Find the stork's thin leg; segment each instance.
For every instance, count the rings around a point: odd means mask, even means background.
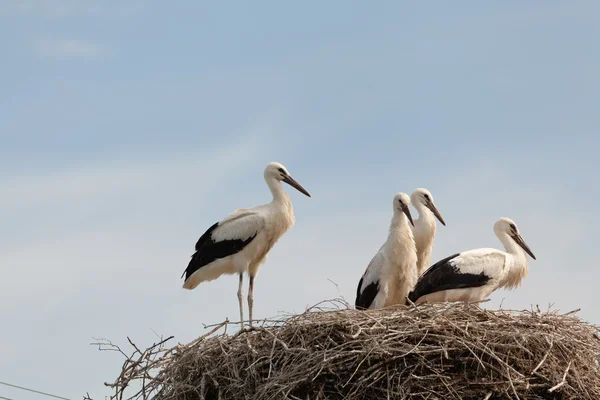
[[[243,273],[239,273],[239,285],[237,293],[238,300],[239,304],[240,318],[240,323],[242,330],[244,326],[243,299],[242,291],[243,277]]]
[[[254,301],[253,296],[254,280],[254,276],[250,275],[249,282],[248,302],[249,312],[249,318],[250,326],[252,326],[253,316],[253,307]]]

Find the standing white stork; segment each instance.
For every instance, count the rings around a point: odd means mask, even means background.
[[[521,236],[515,223],[510,218],[501,218],[494,224],[494,232],[505,247],[507,252],[489,248],[476,249],[452,255],[438,262],[429,268],[420,278],[414,290],[408,297],[414,304],[461,301],[470,302],[483,300],[498,288],[504,287],[511,289],[519,286],[523,278],[528,274],[527,252],[535,261],[535,257]]]
[[[413,288],[418,278],[416,266],[417,259],[415,243],[410,225],[414,225],[410,211],[410,197],[404,193],[397,193],[393,201],[393,216],[389,230],[388,238],[371,261],[361,279],[358,285],[355,305],[356,309],[376,309],[396,304],[404,304],[409,291]]]
[[[183,289],[193,289],[202,282],[214,280],[223,274],[239,274],[238,298],[240,311],[240,322],[243,328],[244,317],[243,310],[242,285],[244,273],[248,273],[249,279],[248,303],[250,324],[252,324],[253,312],[253,286],[259,267],[272,247],[288,229],[294,225],[295,219],[290,199],[281,185],[282,180],[310,198],[310,194],[293,178],[281,163],[270,162],[265,169],[264,178],[273,196],[271,203],[251,208],[237,210],[224,219],[211,226],[199,239],[195,247],[196,251],[184,272],[185,278]]]
[[[418,261],[417,262],[418,276],[421,276],[422,274],[429,265],[436,231],[436,218],[445,226],[445,222],[435,205],[432,195],[427,189],[422,188],[418,188],[411,194],[411,202],[417,210],[419,214],[419,218],[415,220],[413,231],[417,252]]]

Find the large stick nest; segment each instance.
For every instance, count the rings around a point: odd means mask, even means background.
[[[123,398],[124,389],[137,380],[141,389],[132,398],[178,399],[428,399],[600,399],[600,346],[599,329],[572,315],[553,312],[529,311],[485,310],[476,305],[449,304],[368,311],[348,310],[344,304],[328,303],[339,309],[318,307],[300,315],[262,322],[259,326],[231,335],[227,334],[228,322],[215,326],[213,331],[188,344],[166,349],[160,344],[143,351],[135,348],[134,355],[128,358],[118,379],[113,385],[117,398]]]

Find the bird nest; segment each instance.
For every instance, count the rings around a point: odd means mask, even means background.
[[[128,358],[117,381],[108,385],[115,389],[115,398],[122,399],[126,388],[134,386],[137,392],[129,398],[178,399],[438,399],[581,399],[600,400],[600,346],[599,327],[588,324],[570,313],[532,311],[487,310],[475,305],[447,304],[365,311],[350,310],[345,303],[334,301],[313,308],[302,314],[261,322],[259,326],[228,335],[228,321],[212,327],[212,331],[189,344],[166,348],[163,341],[141,352],[134,344],[134,354]]]

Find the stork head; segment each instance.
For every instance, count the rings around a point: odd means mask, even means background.
[[[399,192],[395,195],[393,203],[394,214],[401,213],[405,214],[409,221],[412,226],[415,226],[410,212],[410,198],[407,194]]]
[[[501,218],[494,224],[494,230],[497,236],[501,237],[502,234],[506,234],[515,242],[529,255],[536,261],[536,258],[522,237],[518,228],[515,222],[509,218]]]
[[[412,203],[417,207],[421,205],[425,207],[430,210],[441,223],[445,226],[445,222],[435,205],[433,198],[430,192],[426,189],[422,188],[418,188],[412,193],[411,198]]]
[[[293,187],[305,195],[311,197],[310,195],[299,182],[292,178],[285,166],[277,162],[272,162],[267,165],[264,172],[264,176],[266,181],[272,180],[281,181],[286,183]]]

